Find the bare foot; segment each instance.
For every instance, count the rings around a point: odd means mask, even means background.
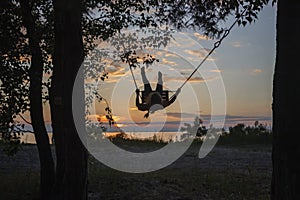
[[[162,78],[162,74],[159,70],[158,74],[158,78]]]

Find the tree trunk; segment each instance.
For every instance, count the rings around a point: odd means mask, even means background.
[[[46,128],[45,127],[43,114],[42,93],[43,62],[42,52],[39,45],[39,41],[38,37],[36,33],[35,23],[32,16],[28,0],[21,0],[20,3],[21,6],[24,25],[25,25],[27,30],[27,34],[29,38],[29,44],[31,52],[31,64],[29,76],[30,76],[30,92],[29,96],[30,102],[30,113],[32,125],[38,149],[40,162],[40,190],[42,199],[47,199],[50,195],[54,182],[55,173],[54,168],[54,163],[50,146],[49,139]]]
[[[62,70],[59,66],[54,59],[54,63],[52,77],[50,93],[49,92],[50,98],[50,105],[51,115],[52,129],[55,147],[56,155],[56,172],[54,188],[52,196],[52,199],[57,200],[63,199],[63,181],[65,172],[64,149],[64,120],[63,116],[62,93],[62,79],[63,81],[62,74]],[[57,57],[55,54],[53,58]]]
[[[87,199],[87,152],[79,137],[74,123],[72,109],[72,95],[75,78],[83,61],[83,46],[81,26],[82,4],[81,0],[54,0],[55,22],[55,66],[55,70],[61,70],[61,79],[57,78],[61,87],[62,119],[64,127],[62,134],[64,166],[63,187],[63,199],[77,200],[83,200]],[[81,89],[74,91],[80,93],[82,97],[78,106],[78,108],[82,114],[79,126],[84,127],[84,111],[85,107],[84,100],[83,79],[81,79]],[[57,98],[59,101],[60,97]]]
[[[65,133],[63,112],[64,109],[62,100],[63,90],[63,85],[62,81],[63,81],[62,71],[63,63],[62,59],[63,59],[61,52],[61,48],[58,44],[63,44],[63,38],[57,35],[61,33],[57,33],[55,37],[55,47],[53,59],[54,64],[53,67],[51,86],[50,93],[49,92],[50,98],[50,103],[51,117],[53,136],[55,145],[56,155],[56,171],[55,184],[52,199],[57,200],[63,199],[63,185],[65,173],[65,159],[64,161],[65,155],[64,151]],[[56,33],[61,25],[59,25],[61,18],[57,13],[54,20],[55,22]],[[54,1],[55,11],[57,9]]]
[[[300,1],[294,1],[278,0],[277,25],[277,39],[276,60],[273,87],[273,149],[272,156],[273,164],[272,187],[271,196],[273,200],[289,200],[300,199],[300,147],[299,142],[296,138],[299,133],[298,122],[299,124],[300,119],[298,111],[300,111],[300,91],[298,87],[300,80],[300,71],[298,58],[300,50],[300,44],[299,40],[300,30],[299,23],[300,17],[299,13],[300,5]]]

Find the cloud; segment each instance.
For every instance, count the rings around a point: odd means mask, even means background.
[[[109,65],[106,66],[105,70],[108,74],[108,79],[105,80],[105,82],[110,83],[114,83],[118,81],[120,77],[121,77],[125,76],[127,72],[126,71],[126,66],[122,65],[122,63],[116,61],[112,61]]]
[[[271,124],[272,122],[272,117],[268,116],[241,116],[227,115],[226,117],[225,126],[234,126],[238,124],[238,123],[242,123],[246,125],[254,125],[255,120],[256,121],[259,121],[259,123],[266,124]]]
[[[88,117],[86,118],[92,121],[99,121],[104,123],[108,122],[108,121],[105,114],[92,114],[85,116]],[[125,117],[120,116],[116,115],[113,115],[113,118],[115,122],[117,122],[125,120]]]
[[[201,77],[195,77],[193,78],[192,76],[191,80],[190,78],[188,82],[205,82],[206,80]]]
[[[189,76],[191,74],[193,70],[184,70],[186,71],[181,70],[180,74],[184,76]]]
[[[211,70],[208,72],[216,73],[220,73],[224,71],[222,70],[214,69],[216,70]]]
[[[256,68],[254,69],[250,72],[252,75],[254,75],[262,73],[262,69]]]
[[[256,73],[261,73],[263,71],[260,69],[254,69],[253,72]]]
[[[180,81],[184,82],[186,79],[186,77],[165,77],[165,79],[164,77],[165,81],[174,81],[178,82]],[[200,82],[204,82],[208,80],[205,80],[201,77],[193,77],[187,82],[195,82],[193,83]]]
[[[204,59],[207,55],[210,50],[211,49],[204,48],[203,49],[195,50],[184,50],[184,52],[192,56],[194,56],[194,58],[190,57],[187,58],[190,60],[195,61],[199,61],[199,57],[200,59]],[[212,58],[212,56],[209,56],[207,59],[207,61],[213,61],[216,59]]]
[[[232,42],[231,45],[234,47],[238,48],[242,47],[242,43],[238,41],[234,41],[236,42]]]
[[[271,124],[272,120],[272,117],[268,116],[248,116],[228,115],[225,116],[221,115],[216,115],[214,116],[215,120],[217,118],[223,119],[224,116],[225,118],[225,127],[233,126],[239,123],[243,123],[247,125],[254,125],[254,121],[258,121],[263,124]],[[189,121],[192,123],[197,115],[196,114],[188,113],[179,113],[173,112],[175,113],[168,113],[168,118],[169,118],[176,121],[177,120],[178,121],[182,120],[183,121]],[[212,116],[210,115],[203,115],[199,114],[200,118],[203,119],[204,123],[205,124],[209,123],[210,120]]]
[[[177,63],[173,61],[168,60],[165,58],[163,58],[161,63],[166,65],[177,66]]]
[[[166,57],[170,57],[179,58],[179,56],[177,54],[168,52],[163,55]]]
[[[109,74],[113,75],[115,77],[120,77],[125,75],[126,74],[123,69],[122,70],[112,71],[114,72],[109,72]]]
[[[206,53],[206,50],[202,51],[204,50],[184,50],[184,52],[188,53],[188,54],[202,58],[205,57]]]
[[[174,119],[180,120],[181,118],[190,119],[194,119],[197,115],[190,113],[182,113],[174,112],[170,112],[169,114],[168,112],[168,117],[170,117]]]
[[[195,32],[193,35],[199,40],[212,40],[210,38],[202,34]]]

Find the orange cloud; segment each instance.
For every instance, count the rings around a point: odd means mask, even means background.
[[[256,75],[257,74],[262,73],[262,69],[256,68],[252,70],[251,73],[252,75]]]
[[[260,69],[254,69],[253,72],[256,73],[261,73],[263,71]]]
[[[177,66],[177,63],[173,61],[168,60],[165,58],[163,58],[161,63],[166,65]]]
[[[187,82],[195,82],[193,83],[201,82],[205,82],[211,80],[215,79],[214,78],[206,79],[206,80],[201,77],[193,77]],[[182,82],[186,80],[186,78],[184,77],[165,77],[165,81],[175,81],[177,82],[182,81]]]
[[[214,69],[216,70],[210,70],[210,72],[216,73],[220,73],[224,71],[222,70]]]
[[[200,59],[204,59],[205,55],[206,57],[207,55],[210,50],[205,48],[197,50],[185,50],[184,52],[199,59],[200,57]],[[208,61],[214,61],[215,59],[210,56],[210,57],[207,58]],[[195,61],[198,61],[194,59],[195,58],[188,57],[188,59]]]
[[[93,121],[97,121],[105,123],[105,122],[109,122],[108,121],[105,115],[95,114],[90,114],[92,115],[88,115],[87,118],[88,119]],[[116,122],[120,121],[123,117],[115,115],[113,115],[113,120]]]
[[[232,42],[231,45],[234,47],[238,48],[242,47],[242,46],[241,42],[237,41],[236,42]]]
[[[195,34],[194,32],[194,36],[199,40],[210,40],[210,38],[209,37],[202,34],[196,32]]]
[[[206,51],[200,50],[185,50],[184,52],[188,53],[188,54],[202,58],[205,57],[206,53]]]

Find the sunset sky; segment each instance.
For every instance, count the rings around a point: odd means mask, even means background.
[[[210,115],[226,115],[226,121],[225,126],[233,125],[242,122],[252,125],[257,120],[270,124],[271,116],[272,90],[272,82],[275,59],[275,33],[276,9],[269,5],[259,15],[258,20],[254,23],[245,27],[235,27],[221,45],[204,64],[183,89],[175,102],[166,109],[167,117],[161,117],[159,113],[153,117],[154,123],[165,120],[169,121],[169,128],[178,128],[180,122],[192,122],[196,115],[205,119],[205,123],[209,124]],[[145,69],[148,77],[154,89],[156,84],[158,71],[162,71],[165,89],[176,90],[194,69],[213,46],[215,40],[208,40],[199,33],[195,32],[188,32],[182,33],[178,32],[173,35],[175,39],[165,48],[158,50],[149,50],[149,52],[161,61]],[[143,118],[145,112],[136,111],[135,102],[135,87],[129,69],[126,64],[107,59],[109,65],[106,66],[109,73],[109,78],[99,86],[99,91],[108,100],[118,125],[125,127],[133,123],[147,124],[151,120]],[[92,116],[104,118],[104,104],[96,104],[95,111]],[[139,68],[133,71],[139,88],[143,88]],[[49,107],[45,107],[45,121],[50,124]],[[142,131],[148,126],[133,126],[134,130]],[[234,21],[229,20],[227,28]]]
[[[168,122],[181,120],[192,121],[195,116],[199,115],[205,118],[213,114],[218,115],[226,114],[226,124],[234,124],[241,120],[253,124],[255,120],[264,121],[270,121],[271,117],[272,89],[272,81],[275,58],[275,33],[276,9],[268,5],[259,15],[259,20],[252,24],[245,27],[235,27],[221,45],[204,64],[183,89],[179,97],[174,104],[167,108],[168,115],[167,120]],[[195,32],[177,32],[173,36],[176,40],[172,40],[168,46],[159,50],[151,50],[143,52],[150,53],[160,60],[145,70],[154,89],[157,79],[157,72],[162,71],[165,89],[176,90],[183,82],[213,46],[214,40],[208,40],[199,33]],[[100,90],[103,95],[110,103],[117,121],[121,124],[131,122],[146,123],[150,121],[143,118],[144,112],[137,111],[135,104],[135,89],[128,66],[123,63],[110,60],[107,69],[109,73],[109,79],[100,85]],[[143,89],[143,83],[141,82],[140,69],[133,70],[139,88]],[[103,105],[97,105],[95,114],[103,113]],[[225,105],[225,111],[216,107],[221,107]],[[228,26],[234,21],[229,19]],[[159,121],[159,116],[155,116],[155,120]],[[212,112],[212,106],[217,109]],[[225,100],[221,93],[225,93]],[[224,87],[220,86],[224,83]]]

